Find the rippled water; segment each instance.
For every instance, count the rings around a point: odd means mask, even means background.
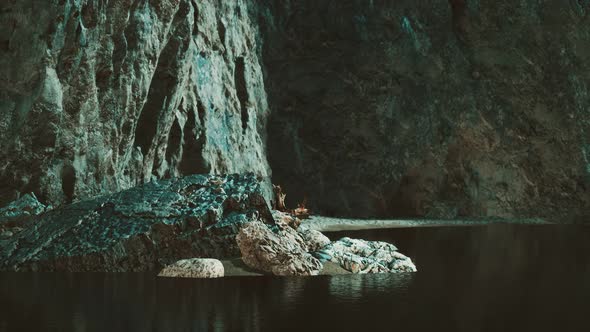
[[[400,229],[331,233],[330,237],[350,236],[391,241],[416,262],[419,272],[414,274],[399,274],[328,276],[304,278],[240,277],[209,280],[158,279],[152,274],[0,274],[0,331],[309,331],[313,330],[394,331],[422,330],[427,331],[587,331],[586,317],[590,312],[590,226],[542,226],[491,225],[479,227]]]

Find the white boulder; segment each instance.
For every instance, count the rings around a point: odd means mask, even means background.
[[[224,268],[222,262],[216,259],[204,258],[195,258],[189,259],[180,260],[168,266],[161,270],[158,276],[163,277],[190,278],[219,278],[224,276]]]

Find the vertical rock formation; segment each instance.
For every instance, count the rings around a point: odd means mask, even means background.
[[[590,206],[590,34],[588,1],[398,0],[231,0],[3,0],[0,5],[0,206],[30,191],[43,203],[55,205],[126,188],[158,178],[197,173],[227,173],[251,171],[264,178],[271,174],[266,158],[266,130],[268,121],[269,160],[277,182],[286,190],[291,207],[306,196],[314,212],[343,216],[430,217],[455,218],[465,216],[580,218],[587,217]],[[269,113],[266,92],[273,110]]]
[[[537,216],[553,218],[558,221],[589,217],[590,205],[590,30],[588,1],[478,1],[474,0],[378,1],[353,0],[293,1],[266,1],[268,10],[260,15],[265,22],[264,59],[271,112],[269,123],[269,159],[273,172],[273,182],[281,185],[289,195],[291,205],[307,196],[315,212],[341,216],[430,217],[494,216],[501,217]]]
[[[34,192],[43,203],[59,204],[105,192],[120,190],[153,179],[193,173],[222,173],[252,171],[264,178],[270,175],[265,154],[265,125],[268,109],[257,49],[257,29],[249,17],[248,1],[199,0],[166,0],[150,1],[128,0],[105,1],[99,0],[5,0],[0,5],[0,192],[0,206],[24,193]]]

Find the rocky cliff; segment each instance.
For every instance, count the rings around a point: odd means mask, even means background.
[[[260,64],[257,55],[257,31],[250,21],[246,1],[203,0],[113,1],[90,0],[7,0],[0,4],[0,200],[0,206],[24,193],[34,192],[43,203],[58,204],[127,188],[152,179],[195,173],[227,173],[252,171],[264,178],[270,175],[265,152],[265,123],[268,111]]]
[[[558,220],[587,218],[590,205],[590,14],[588,1],[375,0],[3,0],[0,7],[0,206],[30,191],[43,203],[55,205],[127,188],[155,179],[197,173],[229,173],[250,171],[267,178],[273,168],[273,181],[284,186],[291,206],[305,198],[317,214],[366,217],[547,217]]]
[[[588,218],[590,209],[590,9],[588,1],[520,1],[464,0],[386,1],[342,0],[294,1],[269,1],[265,26],[264,61],[272,113],[269,125],[269,157],[275,183],[282,184],[293,204],[306,197],[316,212],[340,216],[429,217],[546,217],[560,221]]]

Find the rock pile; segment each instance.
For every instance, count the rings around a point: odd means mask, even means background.
[[[183,277],[223,277],[223,268],[216,261],[195,259],[199,257],[224,258],[242,257],[243,262],[254,270],[280,276],[305,275],[319,275],[323,268],[322,261],[330,261],[353,273],[400,272],[417,271],[411,260],[398,252],[395,246],[382,242],[374,242],[345,238],[334,242],[318,231],[300,227],[300,220],[289,213],[270,210],[262,194],[260,181],[254,174],[221,176],[198,175],[152,182],[128,190],[59,208],[49,211],[32,196],[27,196],[0,211],[12,221],[0,223],[0,270],[11,271],[150,271],[166,266],[160,275]]]
[[[315,254],[319,258],[333,262],[338,264],[345,269],[353,273],[379,273],[392,272],[396,273],[403,272],[417,272],[416,267],[410,258],[398,252],[398,249],[393,245],[385,242],[377,241],[368,241],[349,238],[345,237],[326,246]]]
[[[317,275],[323,268],[322,262],[330,261],[337,264],[344,269],[352,273],[386,273],[417,272],[416,267],[410,258],[400,253],[394,245],[378,241],[369,241],[346,238],[333,242],[319,231],[300,228],[296,231],[286,223],[278,220],[274,226],[269,226],[260,222],[252,222],[242,228],[237,237],[237,242],[241,252],[244,263],[254,269],[281,276],[290,275]]]

